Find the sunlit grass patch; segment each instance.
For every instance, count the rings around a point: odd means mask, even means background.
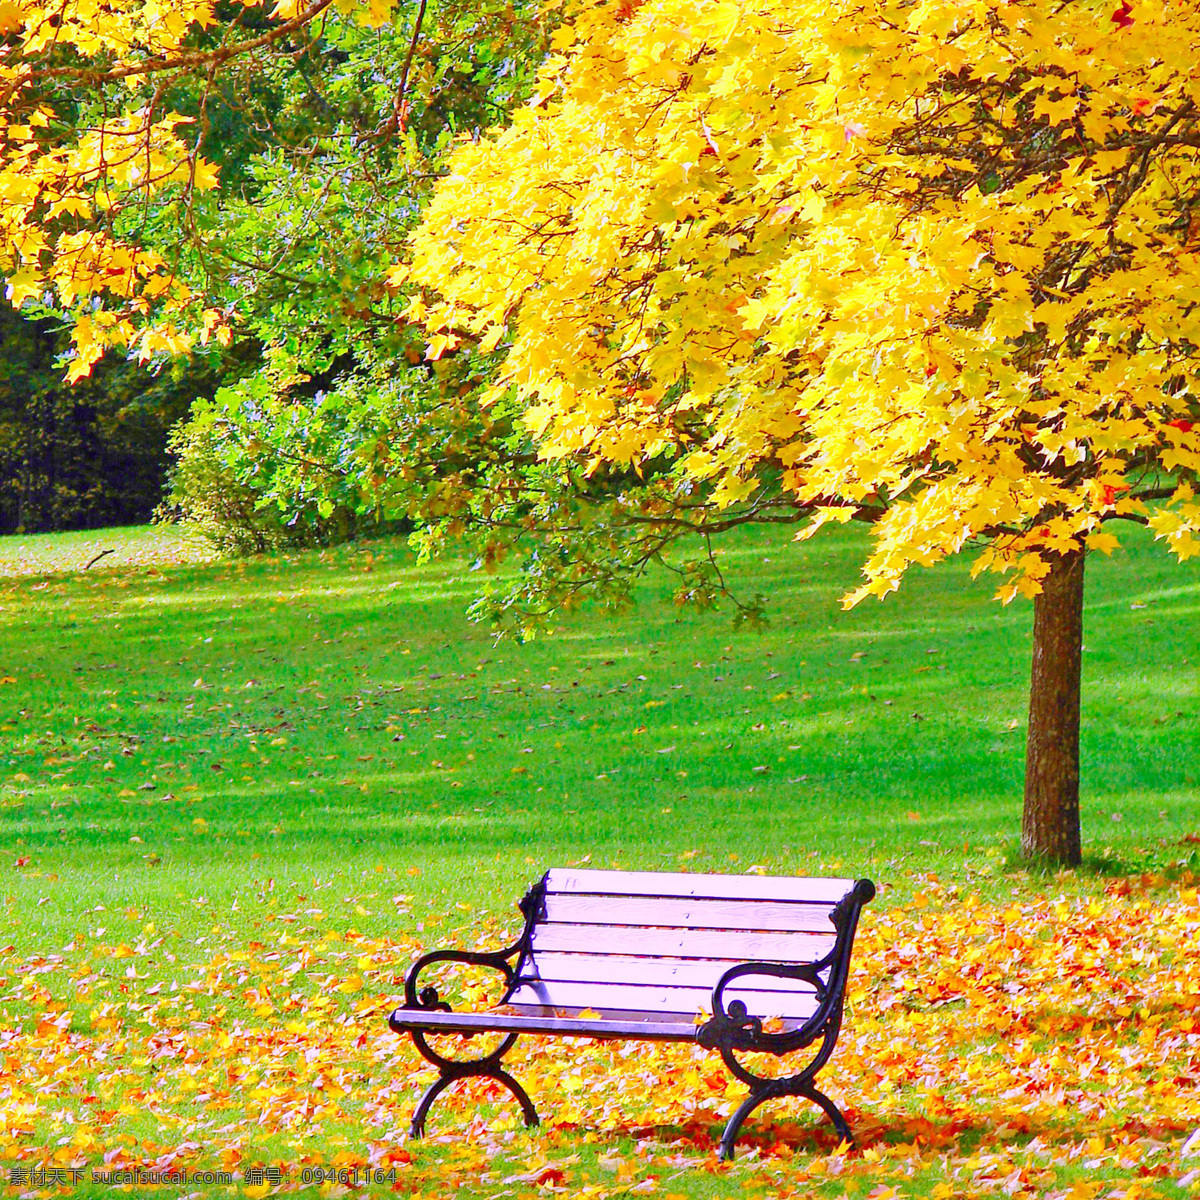
[[[138,567],[164,568],[211,562],[216,557],[211,548],[179,526],[162,525],[113,528],[54,534],[0,537],[0,578],[37,577],[74,573],[81,575],[90,568],[98,578],[111,571],[124,571]]]

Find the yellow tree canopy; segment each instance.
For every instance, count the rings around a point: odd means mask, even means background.
[[[515,395],[545,457],[634,466],[671,452],[718,505],[733,505],[773,486],[819,523],[859,516],[874,520],[877,540],[859,596],[893,591],[910,563],[931,564],[973,542],[986,544],[977,567],[1010,573],[1000,595],[1036,594],[1054,553],[1117,544],[1101,524],[1115,517],[1144,521],[1182,558],[1200,551],[1200,506],[1192,489],[1200,464],[1197,358],[1200,343],[1200,4],[1069,0],[604,0],[585,4],[559,32],[534,100],[506,129],[461,146],[415,238],[410,278],[423,289],[410,311],[430,328],[432,358],[466,338],[507,351],[493,395]]]
[[[172,189],[186,202],[192,192],[216,186],[217,170],[199,154],[200,131],[196,121],[173,111],[168,101],[169,86],[187,74],[211,75],[224,63],[290,35],[330,11],[341,11],[372,27],[389,19],[395,0],[281,0],[261,6],[253,0],[225,7],[219,20],[214,0],[0,0],[0,269],[15,307],[34,297],[75,312],[75,355],[68,378],[81,378],[110,344],[134,348],[142,358],[184,350],[197,328],[202,338],[227,335],[221,314],[205,310],[163,255],[145,247],[138,235],[139,214],[150,196]]]

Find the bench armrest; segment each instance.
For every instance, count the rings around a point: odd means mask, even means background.
[[[405,980],[405,1008],[450,1012],[452,1007],[441,999],[435,986],[428,985],[418,991],[417,986],[418,975],[427,967],[440,962],[453,962],[488,967],[501,971],[505,977],[506,989],[511,989],[517,975],[509,960],[522,949],[519,943],[505,950],[493,952],[475,952],[451,950],[440,950],[431,952],[418,959],[409,970]]]
[[[417,978],[426,967],[441,962],[452,962],[489,967],[500,971],[505,977],[505,999],[513,990],[517,981],[517,969],[508,961],[523,953],[530,944],[531,932],[542,906],[545,889],[545,878],[532,886],[518,904],[524,919],[524,928],[519,940],[504,950],[489,952],[478,952],[451,950],[439,950],[428,953],[417,960],[410,969],[405,980],[405,1008],[450,1012],[451,1006],[441,999],[436,988],[429,985],[417,991]]]
[[[822,1064],[830,1051],[840,1023],[842,998],[848,973],[851,949],[861,910],[876,894],[874,882],[860,878],[833,908],[829,917],[837,933],[834,945],[827,955],[815,962],[804,964],[749,962],[738,964],[726,971],[718,981],[713,993],[713,1017],[697,1030],[697,1042],[707,1047],[719,1049],[726,1054],[734,1049],[761,1050],[781,1054],[808,1044],[824,1030],[827,1045],[816,1062]],[[743,1002],[734,999],[726,1009],[723,994],[728,984],[735,979],[754,974],[794,979],[809,983],[815,990],[818,1008],[798,1029],[784,1033],[771,1033],[764,1031],[761,1019],[749,1015]]]
[[[819,964],[788,964],[752,961],[735,965],[723,973],[713,990],[713,1017],[697,1030],[697,1042],[712,1049],[761,1049],[782,1053],[804,1044],[810,1039],[803,1029],[786,1033],[771,1033],[764,1030],[761,1018],[749,1015],[744,1002],[735,999],[725,1006],[724,991],[729,984],[739,978],[756,975],[798,980],[809,984],[815,989],[819,1012],[828,995],[827,985],[820,973]]]

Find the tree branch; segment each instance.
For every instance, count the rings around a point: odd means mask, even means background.
[[[21,84],[34,79],[38,81],[54,78],[66,78],[93,84],[115,81],[141,75],[149,75],[171,70],[219,64],[272,43],[307,25],[332,4],[334,0],[315,0],[311,5],[295,17],[257,37],[229,46],[223,46],[211,51],[177,55],[173,57],[150,58],[104,70],[89,69],[80,67],[56,67],[41,71],[31,71],[26,76],[15,79],[5,100]]]

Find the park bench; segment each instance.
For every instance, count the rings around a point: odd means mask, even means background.
[[[439,949],[420,958],[405,977],[405,1002],[388,1017],[391,1029],[410,1034],[418,1050],[441,1074],[422,1096],[412,1120],[411,1137],[422,1137],[430,1108],[439,1094],[460,1078],[487,1077],[505,1086],[519,1102],[527,1125],[538,1124],[537,1112],[521,1085],[501,1067],[502,1058],[521,1034],[691,1042],[719,1051],[727,1067],[751,1092],[730,1118],[721,1139],[721,1158],[731,1159],[739,1128],[753,1110],[769,1098],[802,1095],[826,1111],[842,1141],[851,1143],[851,1131],[839,1108],[812,1082],[832,1052],[840,1026],[852,944],[861,908],[876,894],[870,880],[553,869],[519,902],[525,924],[520,938],[508,949],[487,953]],[[433,985],[419,986],[421,972],[437,963],[467,964],[500,970],[506,989],[497,1006],[482,1012],[453,1012]],[[764,1051],[783,1056],[816,1044],[816,1052],[803,1070],[780,1079],[753,1075],[736,1057],[737,1052]],[[427,1034],[503,1034],[496,1048],[471,1060],[452,1059],[430,1046]]]

